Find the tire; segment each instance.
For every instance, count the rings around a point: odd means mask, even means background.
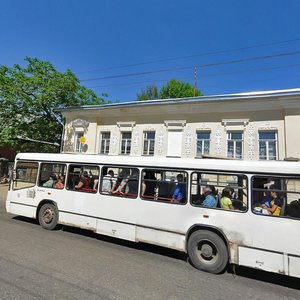
[[[192,233],[188,241],[188,254],[191,262],[193,266],[200,270],[211,273],[216,274],[223,272],[226,267],[228,263],[228,252],[227,247],[222,238],[214,232],[206,230],[199,230]]]
[[[50,203],[46,203],[42,205],[39,211],[38,216],[39,223],[43,228],[48,230],[52,230],[56,228],[58,224],[58,211],[55,205],[54,205]]]

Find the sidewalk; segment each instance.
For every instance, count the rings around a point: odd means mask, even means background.
[[[7,194],[8,188],[8,184],[0,184],[0,201],[4,201],[5,203]]]

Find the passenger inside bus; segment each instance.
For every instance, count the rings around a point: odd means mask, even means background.
[[[63,189],[64,187],[65,180],[65,176],[63,175],[61,175],[58,180],[55,184],[54,188],[55,187],[57,189]]]
[[[120,173],[118,178],[114,184],[112,188],[112,193],[115,194],[121,194],[121,195],[128,192],[128,187],[126,186],[128,181],[129,181],[130,174],[130,170],[128,169],[123,169]]]
[[[214,186],[210,185],[206,186],[205,186],[203,190],[203,194],[205,197],[201,205],[201,206],[206,207],[213,208],[217,206],[216,191]]]
[[[114,177],[114,172],[113,170],[109,170],[105,176],[103,176],[102,181],[101,192],[103,193],[107,193],[107,194],[111,193],[113,186],[116,181]],[[94,189],[96,189],[95,187],[94,185]]]
[[[220,202],[221,209],[222,208],[228,210],[232,210],[234,209],[232,201],[232,191],[228,188],[224,188],[222,191]]]
[[[49,180],[44,183],[43,186],[44,187],[53,188],[56,180],[56,176],[55,174],[51,174],[49,177]]]
[[[185,201],[186,193],[186,189],[184,181],[183,183],[184,178],[182,174],[178,174],[176,178],[177,178],[177,181],[174,192],[173,193],[171,202],[175,202],[180,203]]]
[[[155,173],[151,171],[147,171],[144,177],[144,179],[142,183],[142,196],[148,198],[153,199],[155,194],[155,190],[157,187],[157,180],[155,176]]]
[[[275,188],[274,186],[270,186],[270,190],[271,190],[270,194],[272,198],[272,199],[270,202],[270,207],[269,207],[265,204],[261,204],[262,208],[269,212],[271,214],[275,216],[280,216],[281,214],[282,207],[282,203],[278,196],[277,192],[274,190]],[[273,192],[272,190],[273,188]]]
[[[138,192],[138,185],[139,185],[138,181],[139,173],[137,169],[132,169],[132,172],[126,185],[128,188],[128,189],[126,193],[128,196],[132,196],[133,197],[137,196]]]
[[[87,172],[86,171],[84,172],[83,173],[79,175],[79,180],[78,184],[77,184],[73,187],[77,190],[84,189],[89,189],[90,187],[91,179],[89,177]]]

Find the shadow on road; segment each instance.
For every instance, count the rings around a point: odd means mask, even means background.
[[[67,226],[63,225],[63,231],[70,232],[76,234],[83,235],[89,237],[95,238],[102,241],[130,248],[148,252],[154,253],[172,258],[186,261],[187,260],[187,256],[185,253],[178,251],[150,244],[139,242],[141,243],[137,243],[116,238],[99,234],[97,234],[91,231],[83,229]]]
[[[263,282],[266,282],[286,287],[298,290],[300,290],[300,278],[290,277],[284,275],[268,272],[256,269],[239,266],[229,266],[227,271],[237,276],[244,277],[255,280]]]
[[[183,261],[188,261],[187,254],[182,252],[159,246],[143,243],[137,243],[124,240],[103,235],[97,234],[95,232],[84,229],[77,228],[64,225],[64,226],[58,228],[63,230],[63,231],[96,239],[105,242],[117,245],[151,253],[153,253],[171,258]],[[256,269],[249,268],[240,266],[234,266],[230,265],[227,270],[227,273],[232,274],[235,276],[248,278],[254,280],[270,283],[286,287],[298,290],[300,290],[300,279],[296,278],[268,272]],[[14,216],[13,219],[19,221],[39,225],[37,220],[20,216]]]

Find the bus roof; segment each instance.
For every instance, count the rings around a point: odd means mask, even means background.
[[[261,161],[239,160],[196,158],[149,157],[119,156],[88,154],[78,154],[36,153],[18,153],[15,160],[45,161],[50,162],[62,162],[88,164],[98,164],[128,166],[158,167],[189,169],[200,169],[215,170],[232,171],[248,173],[275,173],[300,175],[300,162],[284,161]]]

